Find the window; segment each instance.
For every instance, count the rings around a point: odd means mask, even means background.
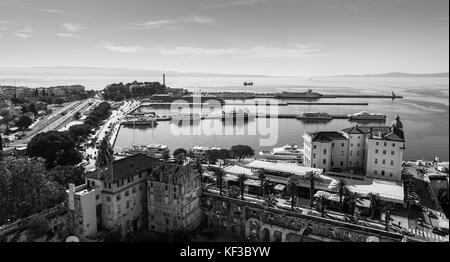
[[[141,178],[142,178],[142,173],[140,173],[138,177]]]
[[[119,201],[121,200],[121,195],[120,192],[117,196],[116,194],[116,200]]]
[[[376,142],[377,147],[379,144],[379,142]]]
[[[391,171],[389,174],[390,177],[393,177],[393,175]]]
[[[141,184],[139,184],[139,191],[142,191],[143,189],[143,185]]]
[[[323,151],[323,154],[327,154],[327,150],[325,148]]]
[[[120,182],[117,182],[116,185],[118,187],[120,187]]]
[[[386,164],[386,160],[384,158],[382,161],[382,164]]]
[[[344,151],[341,151],[341,156],[344,156]]]
[[[132,193],[136,193],[137,189],[136,191],[136,187],[133,187],[132,189]]]
[[[386,150],[383,150],[383,155],[386,155]]]
[[[395,147],[395,143],[392,143],[392,147]]]
[[[153,183],[151,181],[150,185],[151,189],[153,187]]]
[[[332,146],[333,148],[335,145],[333,141]]]
[[[174,187],[174,192],[178,191],[177,190],[177,187],[175,185]]]
[[[165,190],[168,190],[168,186],[166,184],[165,186]]]
[[[107,202],[111,202],[111,197],[109,196],[106,197]]]
[[[128,209],[130,205],[129,204],[130,201],[126,201],[126,208]]]
[[[373,171],[374,175],[377,175],[377,170],[375,170]]]
[[[315,159],[316,158],[316,154],[313,154],[313,158]]]
[[[100,196],[101,195],[96,195],[96,200],[99,200]]]
[[[387,146],[387,142],[384,142],[384,146]]]
[[[391,151],[391,155],[394,155],[395,154],[394,151]]]
[[[326,164],[326,159],[323,159],[323,164]]]
[[[390,165],[393,166],[394,165],[394,161],[392,160],[390,160]]]
[[[128,197],[129,195],[129,191],[127,191],[129,190],[125,191],[125,197]]]
[[[353,147],[353,143],[351,143],[351,147]]]
[[[352,161],[351,162],[350,160],[349,165],[352,166]]]
[[[359,144],[358,142],[357,147],[360,147],[360,143]]]
[[[358,136],[358,139],[360,139],[360,136]]]
[[[350,151],[350,156],[352,156],[352,151]]]
[[[343,143],[341,143],[341,147],[344,147],[345,144]]]
[[[378,164],[378,159],[375,159],[375,164]]]
[[[313,167],[316,168],[316,164],[314,162]]]
[[[341,160],[340,165],[343,166],[344,164],[343,160],[342,162]]]
[[[107,182],[104,182],[104,188],[107,188]]]
[[[383,169],[381,172],[382,177],[383,176],[385,176],[385,171]]]
[[[359,161],[356,161],[356,165],[358,166],[359,165]]]
[[[357,156],[359,156],[360,155],[360,151],[357,151]]]
[[[377,149],[375,149],[375,154],[378,154],[379,150]]]

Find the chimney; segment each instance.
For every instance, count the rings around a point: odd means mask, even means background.
[[[165,87],[165,74],[163,74],[163,84]]]

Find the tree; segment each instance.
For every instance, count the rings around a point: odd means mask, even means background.
[[[339,196],[339,203],[342,209],[343,205],[343,197],[349,194],[350,193],[350,189],[349,191],[348,186],[345,180],[341,179],[339,179],[336,184],[332,187],[332,192],[338,194]]]
[[[375,214],[377,209],[380,202],[379,194],[376,194],[371,192],[367,195],[370,201],[370,215],[371,219],[375,219]]]
[[[34,103],[31,103],[29,107],[29,111],[33,113],[34,115],[38,115],[38,112],[37,111]]]
[[[170,157],[170,153],[166,151],[165,150],[162,154],[162,158],[164,162],[167,162],[168,161]]]
[[[289,194],[290,192],[291,198],[291,210],[294,211],[294,207],[295,207],[296,200],[298,193],[298,187],[296,182],[296,178],[292,177],[290,177],[287,183],[288,189],[287,187]]]
[[[229,150],[225,149],[220,149],[219,152],[219,156],[218,154],[220,160],[225,161],[227,159],[231,158],[231,155]]]
[[[30,220],[27,226],[29,231],[29,236],[32,240],[33,239],[39,238],[43,236],[48,232],[50,228],[49,225],[48,220],[41,216],[36,216]]]
[[[233,156],[237,158],[240,161],[246,157],[249,157],[254,155],[254,151],[250,146],[244,145],[234,145],[236,146],[232,146],[230,150]]]
[[[217,161],[219,157],[219,150],[218,150],[212,149],[214,150],[208,150],[206,153],[206,158],[208,162],[208,164],[209,166],[211,162],[213,163],[217,162]]]
[[[74,114],[73,119],[77,120],[81,118],[81,113],[78,111]]]
[[[59,165],[47,171],[48,172],[47,177],[50,178],[64,188],[68,188],[68,186],[71,182],[77,186],[82,184],[85,182],[84,175],[85,177],[85,172],[83,167],[75,166],[59,166]]]
[[[112,161],[113,161],[113,158],[114,152],[108,141],[108,137],[104,137],[101,142],[98,149],[96,165],[100,167],[106,166],[106,165]]]
[[[173,156],[175,157],[181,154],[185,155],[185,156],[187,155],[187,151],[183,148],[179,148],[177,149],[173,152]]]
[[[40,159],[6,157],[0,164],[0,224],[26,217],[60,203],[65,199],[65,190],[49,176],[45,168],[45,162]]]
[[[275,207],[277,203],[277,202],[273,194],[269,195],[268,196],[265,200],[265,203],[264,204],[269,207]]]
[[[383,205],[383,210],[385,213],[385,230],[388,231],[389,231],[389,226],[390,216],[391,212],[394,208],[392,203],[391,203],[388,202]]]
[[[223,179],[223,178],[225,175],[225,174],[221,168],[215,168],[217,167],[213,168],[213,172],[216,179],[216,185],[218,186],[220,195],[222,195]]]
[[[42,96],[45,97],[47,96],[47,94],[45,90],[46,89],[42,89]]]
[[[326,196],[324,195],[320,195],[316,200],[316,205],[320,211],[322,217],[325,217],[325,212],[327,205],[328,200]]]
[[[264,172],[260,171],[256,173],[258,174],[257,175],[260,182],[260,193],[261,197],[264,197],[264,190],[265,192],[264,188],[266,180],[266,174],[265,176]]]
[[[32,123],[33,122],[31,118],[27,115],[21,115],[17,123],[16,124],[17,127],[21,129],[25,129],[29,127]]]
[[[309,205],[311,208],[314,204],[315,185],[315,181],[319,179],[317,173],[313,171],[310,171],[305,174],[305,178],[309,180],[310,182],[310,200]]]
[[[244,173],[240,173],[237,175],[238,179],[237,180],[239,184],[240,188],[241,195],[241,199],[244,200],[245,185],[245,181],[246,182],[248,178],[247,177]]]
[[[357,204],[361,204],[362,202],[362,198],[360,194],[356,192],[350,192],[347,196],[347,203],[349,206],[350,207],[350,211],[352,218],[354,217],[356,206]]]
[[[65,101],[65,100],[66,99],[62,98],[59,97],[55,99],[55,103],[59,105],[63,104]],[[52,96],[54,96],[54,93],[52,93]]]
[[[82,156],[76,148],[76,143],[71,134],[68,132],[49,131],[44,133],[39,133],[32,138],[27,147],[27,154],[31,157],[41,157],[45,159],[47,164],[47,168],[51,168],[57,165],[75,165],[81,162]]]
[[[34,95],[36,97],[40,96],[39,95],[39,93],[37,88],[35,88]]]
[[[9,130],[9,122],[11,121],[12,117],[10,111],[7,109],[2,109],[0,112],[0,116],[2,117],[0,121],[1,121],[1,123],[6,125],[6,130]]]
[[[81,141],[85,139],[91,132],[91,127],[88,125],[84,124],[80,124],[78,125],[74,125],[69,128],[69,130],[68,130],[73,137],[76,141]]]

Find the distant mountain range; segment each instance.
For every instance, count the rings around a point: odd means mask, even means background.
[[[440,73],[422,74],[413,74],[398,72],[391,72],[393,73],[375,74],[353,75],[338,75],[333,77],[449,77],[449,73],[447,72]]]
[[[269,77],[275,77],[270,75],[246,74],[225,74],[215,73],[193,72],[185,72],[141,69],[119,68],[84,67],[28,67],[18,68],[0,67],[0,76],[70,76],[87,76],[85,77],[94,76],[122,76],[143,77],[147,76],[151,77],[160,76],[164,73],[169,76],[174,77],[244,77],[248,78]],[[449,77],[449,72],[428,74],[412,74],[397,72],[391,72],[393,73],[354,75],[336,75],[331,77]],[[286,75],[285,77],[295,77]]]

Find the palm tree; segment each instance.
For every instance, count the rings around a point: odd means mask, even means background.
[[[260,193],[263,198],[264,196],[265,191],[264,188],[266,180],[266,175],[261,171],[257,173],[259,181],[260,181]]]
[[[314,203],[314,197],[315,185],[315,181],[318,179],[317,174],[316,172],[312,171],[305,173],[305,178],[309,180],[310,182],[310,199],[309,206],[312,207]]]
[[[204,174],[203,168],[199,160],[198,159],[194,162],[193,167],[200,175],[202,182],[203,180],[203,172]]]
[[[298,195],[297,186],[294,176],[290,177],[287,184],[288,186],[288,190],[291,196],[291,210],[294,211],[294,209],[297,193]]]
[[[222,190],[223,178],[225,175],[225,174],[222,169],[218,168],[214,168],[213,172],[216,179],[216,183],[219,188],[220,195],[222,195]]]
[[[269,207],[275,207],[276,205],[276,201],[274,196],[272,195],[268,195],[268,196],[265,200],[265,205],[267,205]]]
[[[377,194],[371,192],[371,193],[368,194],[368,197],[370,201],[370,213],[371,219],[375,219],[375,213],[378,207],[380,200],[378,192]]]
[[[240,173],[237,175],[238,179],[237,181],[239,182],[240,186],[241,195],[241,199],[244,200],[245,183],[245,180],[246,182],[248,178],[247,177],[244,173]]]
[[[316,204],[319,208],[322,217],[325,217],[325,211],[327,204],[327,200],[328,200],[326,196],[324,195],[320,195],[316,200]]]
[[[347,203],[348,203],[350,207],[351,216],[353,219],[355,211],[356,207],[356,204],[361,204],[362,202],[362,198],[360,194],[356,192],[351,192],[347,197]]]
[[[392,209],[393,211],[393,207],[392,203],[385,203],[387,204],[383,205],[383,210],[385,213],[385,227],[386,231],[389,231],[388,224],[389,226],[390,217],[390,213]]]
[[[337,183],[332,187],[332,192],[338,194],[339,196],[339,203],[342,210],[342,203],[343,197],[349,194],[350,193],[350,189],[349,191],[348,186],[345,180],[341,179],[339,179]]]

